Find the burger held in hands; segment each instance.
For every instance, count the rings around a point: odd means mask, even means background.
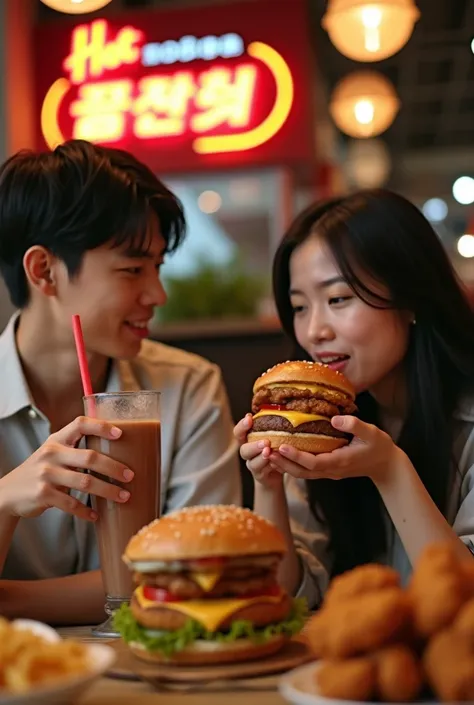
[[[269,439],[272,448],[276,449],[285,444],[293,446],[299,450],[315,454],[329,452],[347,444],[352,439],[350,435],[334,428],[331,424],[332,417],[337,415],[352,414],[358,410],[354,403],[355,391],[352,385],[343,374],[321,363],[302,361],[288,361],[276,365],[268,370],[257,379],[253,388],[252,413],[254,414],[252,431],[248,435],[248,442]]]
[[[305,601],[292,599],[277,583],[277,569],[286,549],[285,539],[279,530],[270,522],[247,509],[233,506],[216,505],[190,507],[168,514],[145,527],[131,539],[125,550],[124,560],[133,573],[136,585],[130,605],[123,604],[115,615],[115,623],[123,638],[138,657],[150,661],[197,665],[251,660],[271,654],[280,649],[291,636],[302,629],[306,611]]]

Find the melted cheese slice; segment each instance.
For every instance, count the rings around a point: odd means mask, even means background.
[[[262,416],[280,416],[286,419],[291,423],[294,428],[304,423],[315,421],[328,421],[328,418],[320,415],[301,412],[288,410],[283,410],[263,409],[253,416],[254,419]]]
[[[222,574],[222,571],[214,571],[216,572],[209,573],[193,572],[190,574],[192,579],[206,592],[210,592],[219,580]]]
[[[236,612],[243,608],[257,603],[278,604],[283,599],[284,593],[278,596],[265,596],[243,599],[190,600],[179,602],[172,602],[160,603],[149,600],[143,596],[143,587],[139,586],[135,591],[134,594],[141,608],[146,609],[156,608],[158,606],[181,613],[199,622],[209,631],[216,631],[222,623]]]

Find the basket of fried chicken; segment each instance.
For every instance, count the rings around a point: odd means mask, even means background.
[[[444,702],[474,701],[474,560],[467,551],[465,560],[461,552],[450,545],[439,544],[428,547],[421,556],[406,587],[401,587],[398,572],[384,565],[368,564],[354,569],[335,578],[330,585],[321,608],[308,622],[306,633],[314,656],[321,661],[315,673],[319,695],[340,700],[407,702],[434,697]]]

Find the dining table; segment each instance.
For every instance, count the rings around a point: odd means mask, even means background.
[[[151,705],[158,703],[162,705],[217,705],[225,702],[225,705],[241,705],[245,698],[245,705],[282,705],[286,702],[277,689],[281,673],[258,677],[217,681],[203,684],[173,683],[168,682],[158,685],[139,680],[104,676],[95,681],[79,700],[77,705]],[[93,636],[90,627],[64,627],[57,630],[62,636],[90,643],[112,644],[115,641]]]

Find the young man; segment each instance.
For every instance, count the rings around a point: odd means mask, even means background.
[[[18,153],[0,168],[0,268],[14,305],[19,309],[0,338],[0,615],[28,617],[55,623],[90,623],[102,620],[104,597],[94,533],[94,518],[86,492],[123,502],[119,487],[80,472],[85,467],[127,483],[127,470],[103,454],[91,459],[79,444],[85,434],[114,439],[112,425],[83,417],[82,389],[71,324],[71,314],[80,313],[94,391],[153,389],[161,390],[162,430],[162,513],[191,504],[240,503],[240,477],[228,402],[218,369],[203,358],[145,339],[155,306],[165,305],[166,297],[159,276],[164,257],[181,245],[185,230],[184,214],[177,198],[142,164],[126,152],[94,146],[83,141],[69,141],[48,154]]]

